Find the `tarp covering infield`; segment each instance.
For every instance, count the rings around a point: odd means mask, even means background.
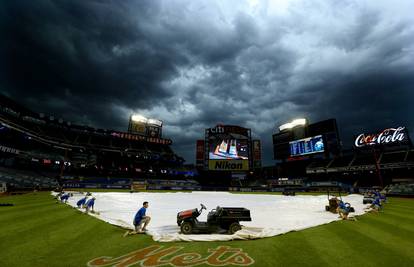
[[[147,213],[152,219],[149,225],[147,234],[151,235],[153,240],[161,242],[184,241],[221,241],[254,239],[274,236],[296,230],[300,230],[334,221],[340,220],[339,215],[324,211],[328,202],[327,195],[313,196],[289,196],[258,194],[234,194],[226,192],[158,193],[151,193],[147,192],[139,193],[102,192],[91,194],[96,197],[95,210],[100,213],[91,215],[109,223],[133,230],[132,220],[135,214],[145,200],[149,202]],[[176,222],[176,216],[179,211],[200,207],[202,202],[207,208],[198,219],[206,222],[208,212],[217,206],[228,207],[244,207],[250,209],[252,222],[241,222],[244,228],[233,235],[218,234],[185,235],[180,233],[180,229]],[[349,202],[355,209],[355,213],[350,214],[351,216],[365,214],[367,205],[362,204],[363,196],[359,195],[351,195],[343,197],[344,202]],[[67,203],[76,208],[76,203],[83,195],[75,192]]]

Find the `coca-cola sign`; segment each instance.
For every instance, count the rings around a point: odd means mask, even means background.
[[[377,145],[383,145],[394,144],[398,143],[400,144],[408,142],[408,136],[407,131],[405,127],[400,127],[396,128],[389,128],[384,130],[377,134],[359,134],[355,140],[355,147],[361,147]]]

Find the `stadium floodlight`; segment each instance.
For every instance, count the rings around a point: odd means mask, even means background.
[[[298,118],[300,119],[295,119],[290,122],[284,124],[278,127],[280,131],[287,130],[291,129],[297,126],[302,126],[306,125],[307,121],[305,118]]]
[[[162,125],[162,121],[155,119],[148,119],[147,123],[150,124],[154,125],[159,126],[161,127]]]
[[[135,122],[147,123],[148,119],[141,115],[137,114],[133,114],[131,117],[131,120]]]

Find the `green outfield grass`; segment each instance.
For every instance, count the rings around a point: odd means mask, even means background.
[[[359,217],[357,221],[339,221],[297,232],[293,232],[279,236],[257,240],[222,242],[195,242],[159,243],[152,241],[151,236],[141,235],[123,237],[124,230],[84,214],[66,205],[56,203],[47,192],[6,197],[0,198],[0,203],[14,203],[14,207],[0,207],[0,266],[84,266],[92,259],[103,256],[116,257],[153,245],[160,245],[166,248],[173,247],[183,247],[179,254],[185,252],[194,252],[208,256],[208,249],[224,246],[235,248],[241,248],[255,261],[254,266],[414,266],[414,199],[390,198],[384,212],[379,214],[369,214]]]

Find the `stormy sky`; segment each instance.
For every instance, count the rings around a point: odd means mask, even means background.
[[[353,135],[403,125],[414,131],[414,4],[412,0],[387,1],[355,0],[333,1],[282,0],[218,1],[209,0],[159,1],[108,1],[62,0],[17,1],[0,2],[0,92],[39,112],[49,113],[73,122],[109,129],[126,130],[129,115],[134,112],[164,120],[164,136],[173,139],[175,151],[190,163],[195,159],[195,140],[203,138],[203,130],[219,123],[239,125],[252,128],[253,137],[262,139],[264,164],[272,164],[271,135],[278,125],[297,117],[307,117],[311,122],[336,117],[344,144],[350,147]]]

